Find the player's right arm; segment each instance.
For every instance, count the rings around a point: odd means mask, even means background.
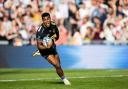
[[[46,49],[46,48],[43,43],[41,39],[42,32],[41,34],[41,32],[42,26],[40,26],[37,31],[36,35],[37,43],[37,48],[40,49]]]
[[[46,49],[46,46],[44,46],[43,42],[39,40],[37,40],[37,45],[38,49]]]

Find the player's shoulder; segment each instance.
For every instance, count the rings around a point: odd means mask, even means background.
[[[41,29],[45,29],[44,28],[43,24],[40,24],[37,30],[37,32],[40,32]]]
[[[45,28],[47,27],[42,23],[40,26],[40,27]]]

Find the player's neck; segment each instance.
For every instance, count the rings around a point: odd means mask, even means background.
[[[48,27],[44,24],[42,23],[43,27],[48,28],[51,26],[51,23],[49,27]]]

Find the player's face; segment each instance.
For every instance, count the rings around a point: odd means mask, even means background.
[[[50,27],[51,20],[50,16],[46,16],[42,18],[43,23],[46,27]]]

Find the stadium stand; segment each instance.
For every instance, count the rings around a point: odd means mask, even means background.
[[[49,12],[51,15],[53,20],[55,21],[59,28],[61,37],[60,38],[56,43],[58,44],[56,45],[62,45],[66,44],[71,45],[81,45],[93,43],[104,44],[128,44],[128,1],[126,0],[0,0],[0,44],[11,45],[15,46],[32,45],[36,45],[35,34],[38,27],[41,23],[41,18],[40,16],[42,12]]]

